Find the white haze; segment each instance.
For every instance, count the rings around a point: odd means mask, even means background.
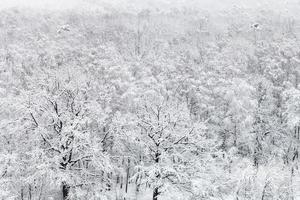
[[[0,9],[6,8],[17,7],[39,9],[62,10],[74,9],[83,10],[89,9],[94,10],[112,9],[116,10],[125,11],[138,11],[142,9],[153,9],[161,11],[177,8],[177,9],[181,9],[186,7],[190,7],[198,9],[211,11],[222,10],[227,10],[231,8],[236,7],[247,9],[263,9],[268,8],[268,10],[273,10],[282,14],[287,15],[295,16],[300,8],[300,0],[231,0],[160,0],[0,0]]]

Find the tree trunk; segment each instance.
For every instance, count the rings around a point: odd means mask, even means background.
[[[29,200],[33,199],[32,198],[32,188],[30,184],[29,185],[28,191],[29,193]]]
[[[120,181],[120,177],[119,174],[117,174],[116,179],[116,185],[118,185]]]
[[[154,187],[153,194],[153,200],[158,200],[159,192],[158,187],[156,187],[155,189]]]
[[[21,200],[24,200],[24,195],[23,186],[21,189]]]
[[[153,191],[153,200],[158,200],[159,192],[159,187],[157,186],[156,185]],[[155,163],[159,163],[159,159],[161,154],[157,151],[155,154]],[[159,178],[160,176],[160,174],[158,174],[157,173],[156,178]]]
[[[128,163],[126,175],[126,182],[125,191],[127,194],[128,190],[129,178],[131,177],[129,176],[130,170],[129,172],[130,164],[130,160],[128,157]]]
[[[67,200],[69,195],[69,190],[70,188],[65,181],[64,183],[63,181],[62,186],[62,190],[63,200]]]
[[[294,173],[294,169],[292,166],[291,170],[290,183],[290,199],[292,200],[296,199],[294,197],[294,190],[293,185],[294,187],[293,182]]]
[[[123,187],[123,175],[121,175],[120,182],[120,189],[124,188]]]

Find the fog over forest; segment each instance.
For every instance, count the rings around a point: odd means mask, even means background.
[[[300,200],[300,171],[299,167],[300,131],[300,0],[294,0],[135,0],[0,0],[0,200]]]

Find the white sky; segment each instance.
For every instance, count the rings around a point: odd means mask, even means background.
[[[0,8],[19,7],[25,7],[41,9],[70,9],[84,5],[85,6],[88,4],[83,1],[84,0],[0,0]]]
[[[0,0],[0,9],[12,7],[24,7],[38,9],[55,9],[53,10],[62,9],[62,10],[69,9],[100,9],[104,7],[108,7],[112,6],[114,8],[124,10],[128,9],[128,7],[138,10],[150,6],[162,9],[166,8],[175,7],[181,7],[185,6],[198,7],[204,9],[210,10],[227,9],[235,5],[236,6],[246,8],[265,8],[275,10],[284,13],[284,12],[297,13],[300,11],[300,0]]]

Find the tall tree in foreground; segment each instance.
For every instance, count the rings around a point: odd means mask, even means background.
[[[135,119],[134,126],[129,128],[125,134],[134,140],[142,151],[140,162],[137,164],[134,178],[137,178],[140,183],[148,185],[152,188],[153,200],[159,199],[159,196],[170,189],[175,188],[180,191],[189,191],[192,184],[191,178],[196,175],[195,163],[201,159],[201,149],[200,144],[205,128],[203,123],[193,122],[190,118],[189,111],[187,105],[176,100],[170,97],[164,96],[156,92],[147,92],[151,95],[146,95],[140,99],[134,119]]]
[[[63,199],[75,199],[92,196],[95,193],[104,192],[105,188],[102,187],[107,180],[103,177],[106,171],[110,169],[109,158],[101,142],[103,134],[97,127],[103,127],[107,116],[100,104],[96,102],[97,96],[90,93],[89,84],[84,73],[79,73],[74,67],[72,75],[63,70],[53,76],[53,73],[44,74],[40,74],[39,79],[39,84],[35,85],[36,83],[33,77],[30,86],[32,90],[24,95],[23,106],[27,116],[19,120],[27,125],[23,130],[24,136],[30,137],[23,142],[24,150],[30,151],[24,158],[32,160],[26,164],[33,163],[36,171],[32,173],[32,177],[38,178],[42,175],[47,177],[49,183],[57,186],[61,184],[61,194]],[[48,76],[52,77],[50,79],[44,78]]]

